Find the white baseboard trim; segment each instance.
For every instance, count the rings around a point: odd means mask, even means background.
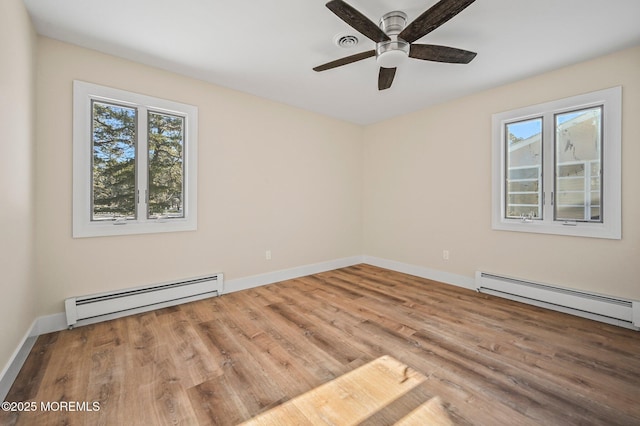
[[[59,313],[40,317],[35,319],[23,337],[21,341],[0,374],[0,402],[4,400],[34,345],[39,335],[62,330],[66,328],[66,317],[64,313]]]
[[[13,383],[32,348],[37,338],[33,333],[36,326],[37,320],[36,318],[21,340],[21,341],[0,374],[0,400],[4,401]]]
[[[50,315],[38,317],[36,320],[35,326],[33,332],[33,336],[37,336],[49,333],[63,330],[67,328],[66,317],[65,312]]]
[[[223,294],[235,292],[287,280],[319,273],[363,263],[363,256],[354,256],[352,257],[344,258],[282,270],[241,278],[229,280],[225,281],[224,286]]]
[[[432,280],[472,290],[475,290],[475,278],[451,273],[419,266],[372,256],[365,255],[362,262],[368,264],[375,266]]]

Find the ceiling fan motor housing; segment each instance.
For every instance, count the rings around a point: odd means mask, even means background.
[[[407,58],[409,53],[410,44],[402,39],[398,38],[398,34],[405,28],[407,20],[407,16],[404,12],[398,11],[394,11],[386,14],[380,19],[379,28],[389,36],[390,40],[376,43],[376,59],[379,65],[384,68],[395,68]]]

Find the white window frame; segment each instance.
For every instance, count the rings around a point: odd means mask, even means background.
[[[499,113],[492,115],[492,229],[499,230],[613,239],[621,239],[621,170],[622,88],[619,86],[598,91]],[[552,200],[553,200],[555,159],[554,141],[555,135],[555,114],[599,106],[603,106],[602,125],[602,219],[602,223],[559,220],[554,220]],[[543,211],[543,220],[505,218],[506,170],[506,141],[505,128],[508,123],[543,117],[543,174],[542,179]]]
[[[74,80],[73,87],[73,238],[172,232],[197,230],[197,149],[198,109],[194,106],[80,81]],[[104,102],[138,108],[138,127],[136,147],[136,156],[139,166],[142,170],[146,169],[147,159],[147,111],[183,116],[185,120],[184,131],[184,218],[147,218],[147,214],[138,214],[135,220],[91,221],[92,149],[92,101]],[[146,182],[146,171],[136,177],[138,188],[141,182]]]

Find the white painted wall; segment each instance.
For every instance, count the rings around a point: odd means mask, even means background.
[[[470,277],[477,269],[611,295],[640,299],[640,222],[637,215],[640,210],[640,168],[638,164],[640,152],[640,46],[490,90],[411,114],[369,126],[364,131],[364,254]],[[491,114],[606,88],[623,85],[623,138],[622,145],[623,237],[621,241],[497,231],[491,230]],[[449,250],[450,260],[443,260],[443,250]]]
[[[35,50],[36,36],[25,8],[21,0],[2,0],[0,4],[0,293],[0,310],[2,317],[0,324],[0,371],[7,364],[37,315],[34,266],[34,232],[35,194],[34,190],[35,114]]]

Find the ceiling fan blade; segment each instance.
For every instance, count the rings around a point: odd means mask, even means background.
[[[410,46],[409,57],[417,59],[440,62],[467,64],[474,59],[477,53],[461,49],[451,47],[427,44],[412,44]]]
[[[396,68],[388,68],[380,67],[379,73],[378,84],[378,90],[384,90],[390,88],[392,84],[396,72]]]
[[[326,6],[328,8],[341,19],[359,32],[375,42],[389,41],[390,39],[378,26],[361,13],[343,1],[341,0],[332,0],[327,3]]]
[[[441,0],[422,14],[406,27],[398,36],[400,38],[410,43],[416,41],[437,28],[455,16],[476,0]]]
[[[327,63],[313,68],[313,70],[318,72],[349,64],[355,62],[375,56],[375,50],[367,51],[353,55],[341,58]]]

